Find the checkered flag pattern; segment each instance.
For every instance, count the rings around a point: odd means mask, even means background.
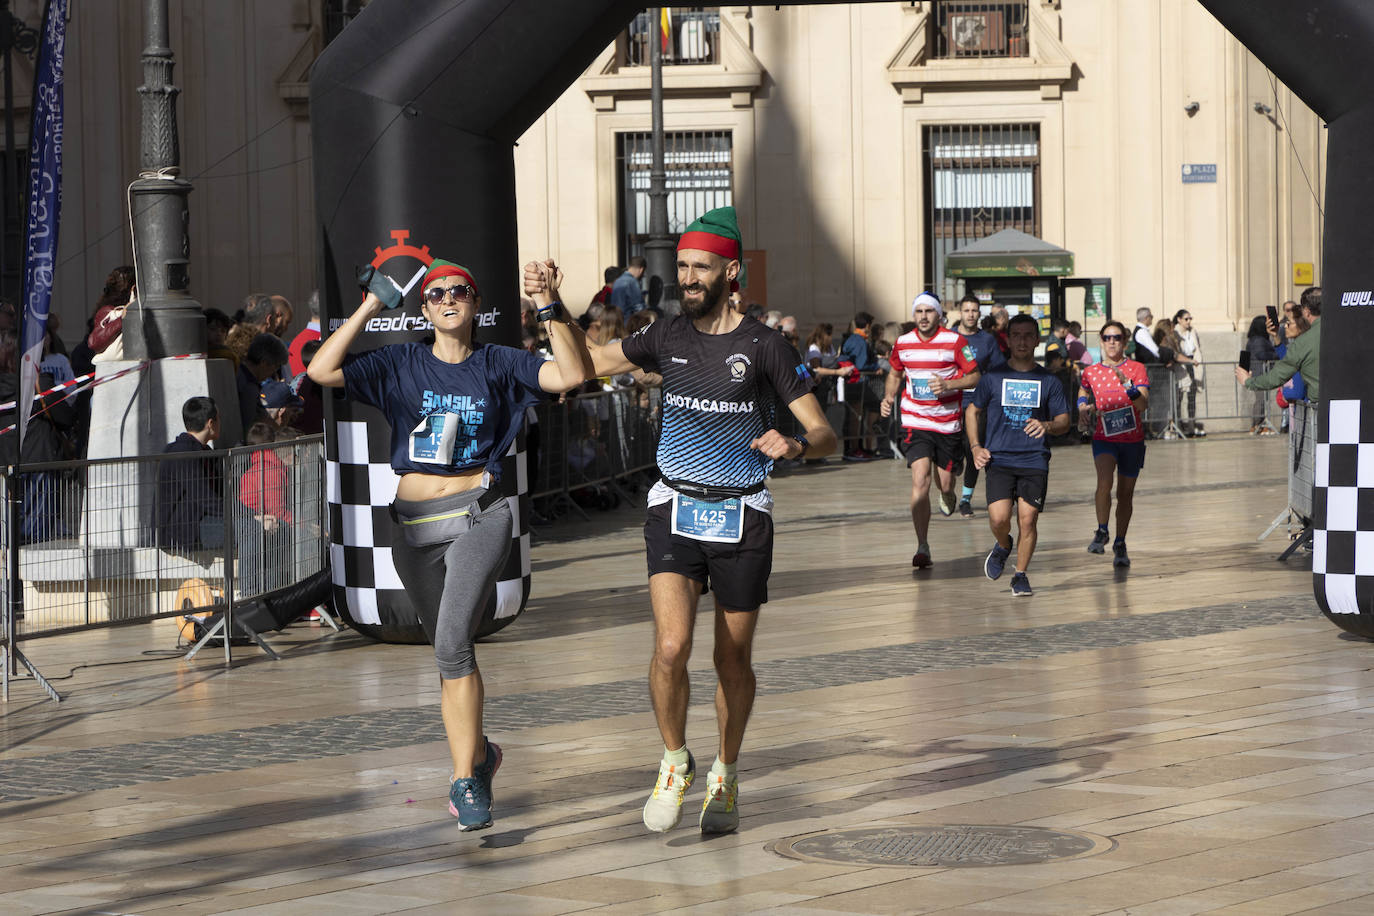
[[[1313,567],[1315,595],[1319,604],[1330,615],[1363,614],[1374,617],[1374,403],[1363,406],[1359,399],[1331,400],[1323,404],[1315,463],[1313,499]]]
[[[380,413],[362,405],[336,402],[332,404],[333,423],[326,423],[327,499],[329,508],[331,565],[336,604],[358,623],[404,628],[413,627],[422,640],[420,624],[392,561],[393,525],[389,510],[399,479],[390,466],[389,427]],[[502,486],[506,494],[514,522],[512,549],[498,583],[492,606],[487,607],[480,630],[489,632],[491,621],[513,618],[522,611],[529,591],[531,562],[528,523],[528,483],[523,433],[502,460]]]

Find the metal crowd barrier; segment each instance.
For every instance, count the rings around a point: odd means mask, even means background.
[[[1287,506],[1259,537],[1261,541],[1282,525],[1288,524],[1291,542],[1277,559],[1285,560],[1300,548],[1311,544],[1319,410],[1316,404],[1306,401],[1291,402],[1288,409],[1289,423],[1287,473],[1288,491]]]
[[[323,437],[317,435],[258,446],[152,456],[42,463],[0,470],[0,492],[19,499],[10,511],[0,511],[0,547],[5,569],[0,575],[0,649],[5,650],[4,687],[21,662],[58,698],[19,649],[22,641],[203,611],[221,611],[232,620],[233,607],[309,578],[325,568],[327,554]],[[205,512],[199,517],[186,507],[194,502]]]
[[[557,401],[547,401],[535,408],[535,422],[526,429],[537,429],[537,434],[527,433],[527,454],[531,463],[531,498],[552,501],[556,507],[569,507],[583,515],[583,504],[608,507],[619,500],[631,500],[626,487],[631,477],[654,469],[658,435],[660,388],[635,385],[614,390],[572,395]]]

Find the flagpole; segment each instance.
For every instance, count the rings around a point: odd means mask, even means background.
[[[651,77],[651,165],[649,199],[650,203],[649,238],[644,248],[650,282],[650,305],[662,310],[666,307],[675,309],[678,296],[676,284],[675,247],[669,235],[667,204],[663,102],[663,43],[670,40],[670,34],[663,31],[665,8],[654,8],[654,33],[650,51]],[[658,282],[659,300],[654,302],[655,278]]]

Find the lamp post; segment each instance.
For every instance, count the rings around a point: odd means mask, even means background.
[[[676,283],[675,246],[668,232],[667,195],[666,183],[662,67],[663,63],[661,26],[663,10],[657,7],[654,11],[656,24],[650,50],[651,76],[651,164],[649,197],[650,201],[649,238],[645,245],[646,271],[650,278],[650,304],[662,310],[664,304],[671,302],[675,304],[679,297]],[[661,295],[658,301],[654,301],[655,278]]]
[[[12,52],[16,49],[32,59],[38,45],[39,33],[14,16],[10,9],[9,0],[0,0],[0,56],[3,73],[4,128],[5,158],[0,174],[0,195],[3,199],[3,224],[0,228],[0,296],[16,302],[21,294],[21,232],[19,182],[19,165],[16,160],[12,63]]]
[[[142,113],[140,177],[131,186],[138,304],[125,314],[123,329],[125,356],[130,359],[156,359],[188,353],[203,353],[206,348],[206,329],[200,304],[189,294],[189,217],[188,198],[193,185],[180,176],[179,147],[175,102],[180,89],[170,83],[175,60],[168,41],[168,0],[145,0],[144,84],[139,87]]]

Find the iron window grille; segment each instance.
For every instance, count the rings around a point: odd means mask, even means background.
[[[931,55],[933,59],[994,58],[1020,58],[1028,56],[1028,20],[1027,2],[932,2],[933,27],[930,31]]]
[[[718,7],[670,7],[670,24],[669,44],[663,55],[663,65],[708,64],[719,63],[720,14]],[[637,14],[625,32],[625,54],[623,65],[631,67],[650,65],[651,41],[660,40],[660,25],[655,7]]]
[[[725,131],[681,131],[665,133],[665,163],[669,235],[680,235],[693,220],[708,210],[733,204],[733,169],[732,132]],[[619,133],[617,157],[619,182],[620,265],[627,264],[630,257],[644,254],[644,245],[649,238],[650,177],[652,166],[652,136],[649,132]]]
[[[1041,229],[1039,124],[1031,123],[978,125],[930,125],[923,129],[923,143],[927,249],[925,287],[947,296],[953,293],[953,282],[944,277],[947,253],[1010,227],[1040,238]]]

